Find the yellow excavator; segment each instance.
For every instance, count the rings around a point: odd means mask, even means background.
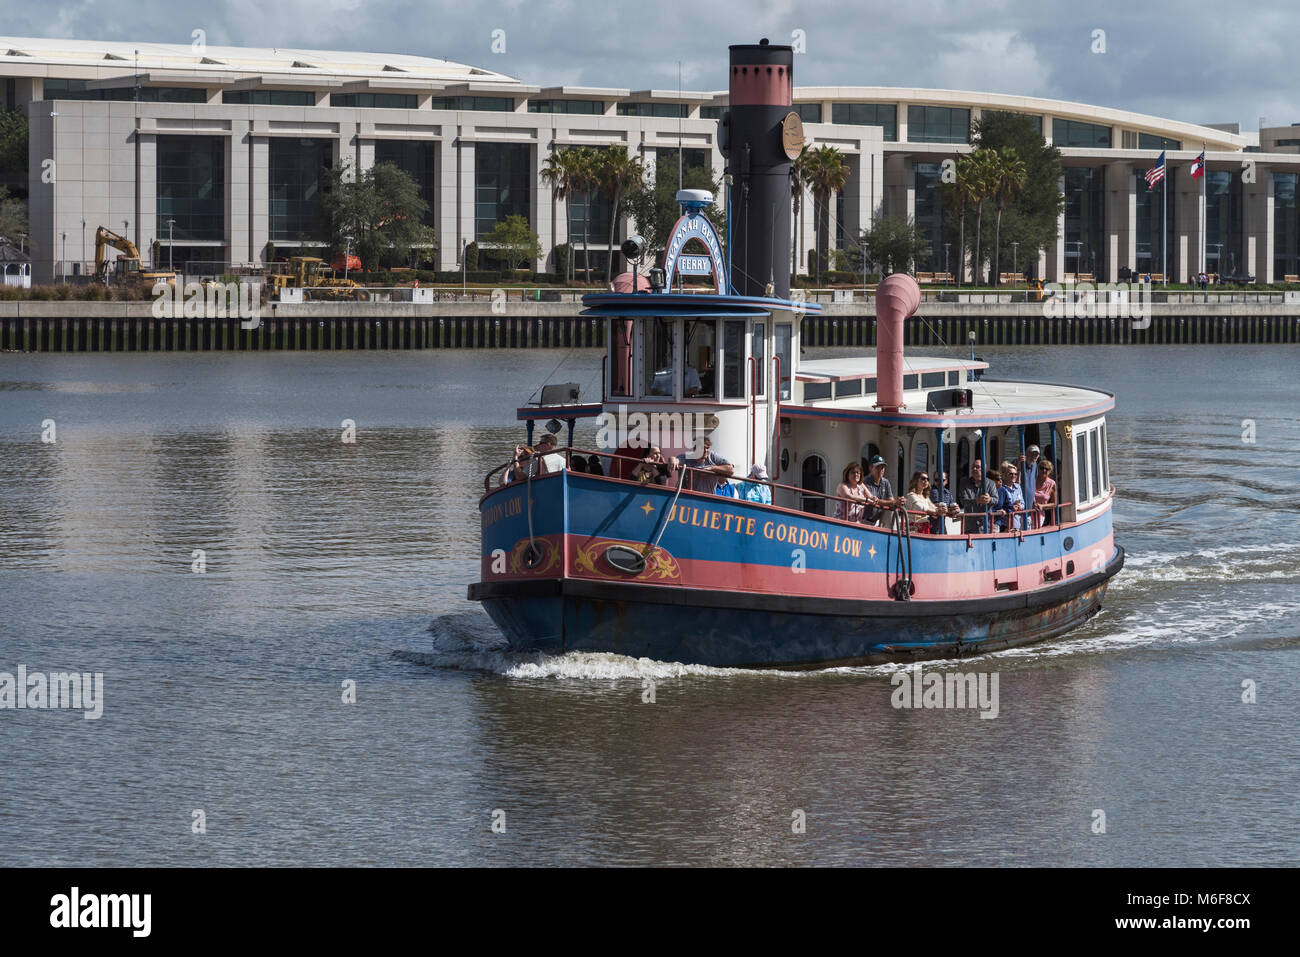
[[[130,240],[100,225],[95,232],[95,258],[96,268],[95,277],[97,281],[106,282],[110,279],[106,248],[111,247],[123,254],[114,259],[111,279],[118,283],[133,282],[152,284],[159,281],[174,282],[176,275],[173,271],[142,271],[139,249]]]
[[[367,300],[370,296],[362,284],[353,280],[336,276],[323,259],[316,257],[299,257],[290,257],[287,271],[272,273],[269,278],[272,289],[277,293],[284,288],[304,288],[323,289],[329,298]]]

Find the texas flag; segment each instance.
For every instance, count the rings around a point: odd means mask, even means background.
[[[1195,160],[1191,167],[1191,176],[1193,179],[1204,176],[1205,172],[1205,155],[1204,150]]]

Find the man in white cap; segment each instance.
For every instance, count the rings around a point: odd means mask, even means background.
[[[1024,501],[1032,504],[1037,482],[1038,461],[1041,455],[1039,445],[1032,444],[1019,456],[1020,474]]]
[[[768,474],[764,466],[756,463],[751,469],[747,480],[741,484],[739,497],[744,500],[764,504],[772,504],[772,495],[770,486],[766,484],[758,484],[768,482]]]

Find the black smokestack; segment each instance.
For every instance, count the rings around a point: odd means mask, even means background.
[[[783,142],[783,121],[793,109],[793,49],[789,46],[770,45],[765,38],[759,44],[730,46],[729,103],[721,145],[728,160],[727,170],[732,176],[732,282],[739,294],[761,296],[770,282],[777,298],[788,299],[791,262],[791,159]]]

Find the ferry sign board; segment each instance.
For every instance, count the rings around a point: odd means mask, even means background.
[[[713,275],[715,290],[720,296],[726,293],[724,262],[721,243],[710,221],[703,212],[702,204],[684,203],[686,211],[675,224],[668,238],[664,262],[665,280],[665,289],[671,291],[675,273],[679,271],[684,275]],[[705,248],[705,255],[682,255],[682,249],[690,240],[699,240]]]

